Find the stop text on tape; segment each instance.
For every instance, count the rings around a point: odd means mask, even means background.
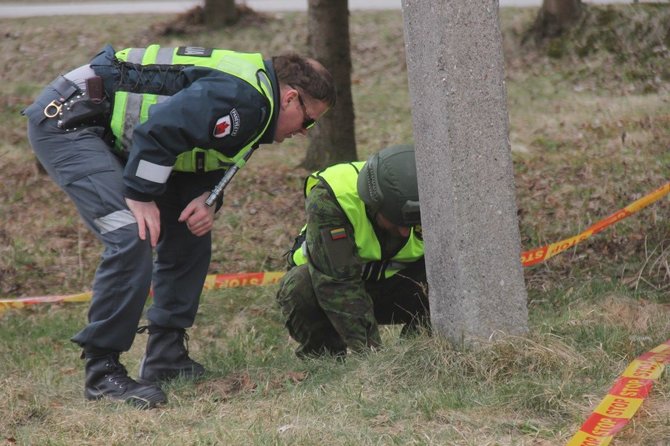
[[[653,385],[661,376],[665,366],[670,363],[670,340],[641,355],[631,362],[615,382],[607,394],[565,446],[608,446],[615,435],[621,431],[632,418],[648,395]]]

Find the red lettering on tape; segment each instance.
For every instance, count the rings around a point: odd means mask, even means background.
[[[545,256],[547,248],[546,247],[542,247],[534,250],[524,252],[521,257],[522,261],[522,264],[526,266],[530,266],[540,262]]]
[[[630,405],[629,401],[622,398],[615,398],[605,411],[607,415],[615,417],[620,417],[624,416],[625,411]]]
[[[609,393],[616,396],[620,396],[638,398],[642,399],[646,398],[654,384],[653,380],[634,378],[621,377],[610,390]]]
[[[601,440],[600,439],[595,437],[587,436],[578,444],[581,446],[600,446],[601,442]]]
[[[591,435],[599,437],[613,436],[627,424],[628,420],[609,417],[596,413],[592,413],[590,417],[586,420],[581,429],[583,431]]]
[[[662,366],[657,363],[653,362],[643,362],[634,370],[633,375],[635,377],[639,377],[644,378],[648,377],[653,376],[656,371]]]

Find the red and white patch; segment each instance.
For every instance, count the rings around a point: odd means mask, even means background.
[[[218,119],[214,127],[213,136],[217,138],[223,138],[231,133],[231,119],[229,114]]]

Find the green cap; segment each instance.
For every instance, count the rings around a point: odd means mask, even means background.
[[[363,202],[368,205],[374,215],[379,212],[390,221],[399,226],[412,226],[420,223],[420,213],[418,189],[414,148],[410,145],[394,145],[386,148],[371,156],[361,170],[358,177],[357,186],[358,193]]]

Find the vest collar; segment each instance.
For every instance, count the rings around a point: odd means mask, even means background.
[[[270,144],[274,142],[274,138],[280,106],[280,90],[278,81],[271,60],[269,59],[263,61],[271,83],[274,97],[273,100],[275,105],[269,126],[257,142],[260,144]]]

